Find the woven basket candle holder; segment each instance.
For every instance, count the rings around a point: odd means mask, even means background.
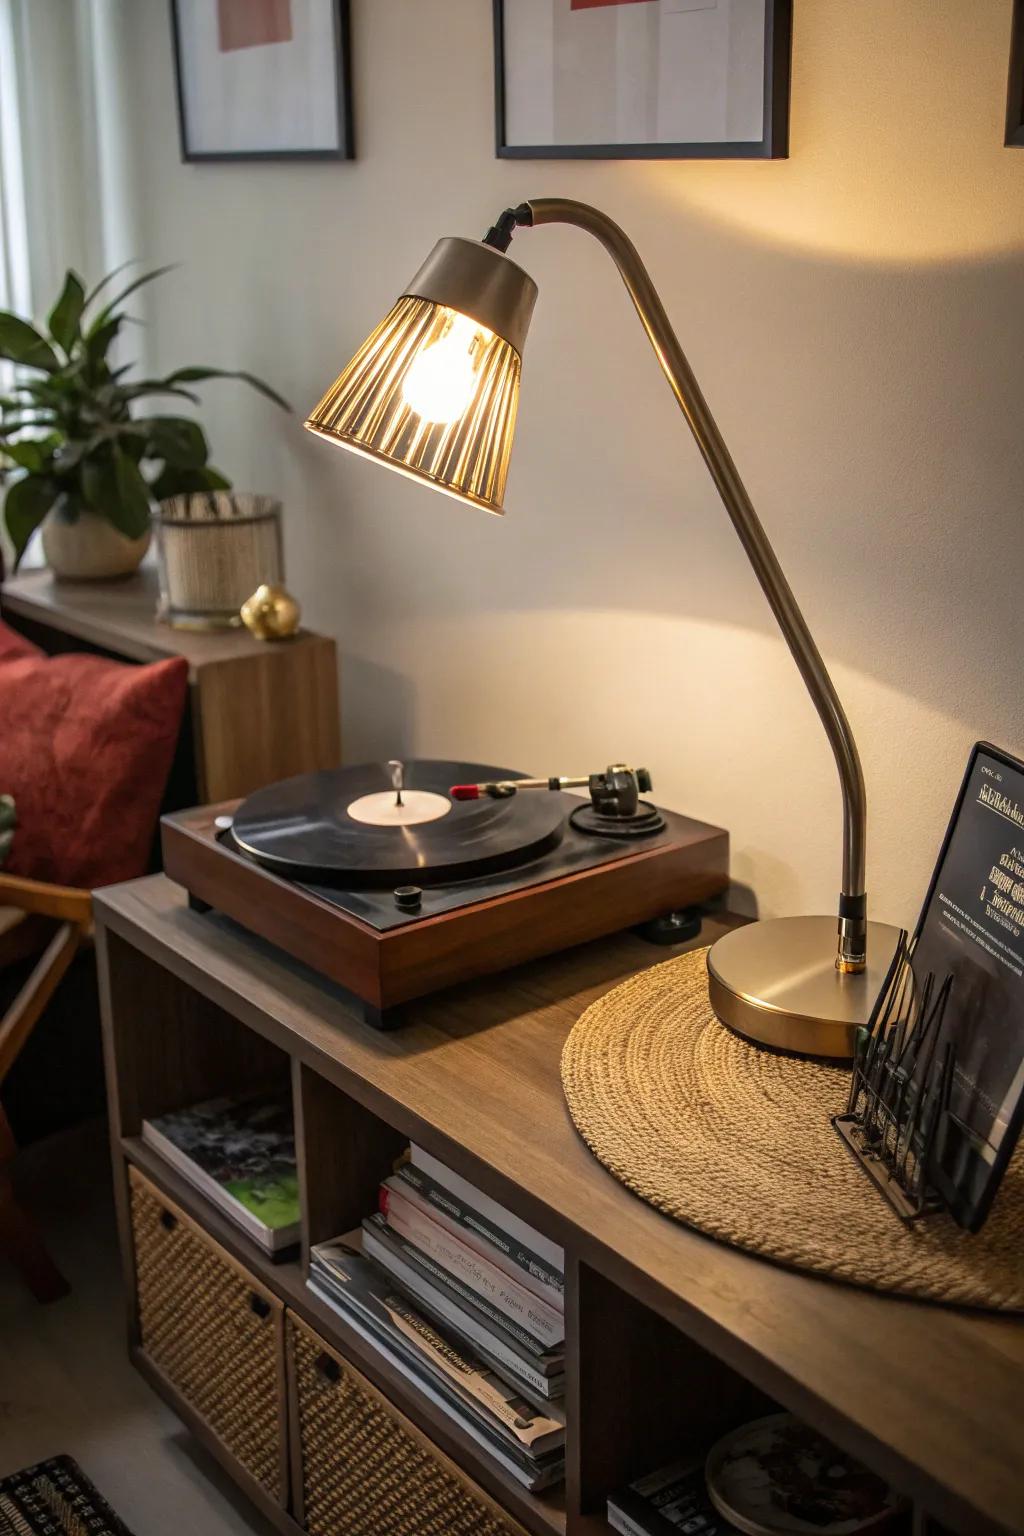
[[[156,517],[162,613],[174,629],[228,629],[241,625],[240,608],[261,583],[276,585],[283,581],[283,555],[281,533],[281,503],[273,497],[248,493],[216,492],[179,496],[161,503]]]

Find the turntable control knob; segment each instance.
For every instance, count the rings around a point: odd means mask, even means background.
[[[422,901],[422,889],[414,885],[406,885],[395,888],[393,893],[395,902],[399,909],[409,912],[419,911]]]

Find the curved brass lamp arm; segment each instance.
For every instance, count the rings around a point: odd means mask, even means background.
[[[866,830],[866,792],[861,764],[849,722],[819,651],[642,260],[623,230],[599,210],[569,199],[538,198],[514,210],[512,224],[568,223],[587,231],[601,242],[615,263],[670,386],[687,421],[745,551],[812,698],[834,753],[842,789],[844,821],[842,894],[840,900],[837,968],[856,973],[864,969],[866,944],[865,850]]]

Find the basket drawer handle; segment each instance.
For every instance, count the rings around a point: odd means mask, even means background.
[[[335,1384],[341,1379],[341,1369],[337,1361],[325,1352],[320,1352],[315,1363],[315,1368],[319,1376],[325,1381],[331,1384]]]
[[[250,1293],[250,1309],[258,1318],[263,1319],[267,1318],[271,1311],[271,1305],[267,1300],[256,1292]]]
[[[159,1220],[162,1227],[169,1232],[174,1230],[178,1224],[176,1216],[168,1209],[162,1208],[160,1212]]]

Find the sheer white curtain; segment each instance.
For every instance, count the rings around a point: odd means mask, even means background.
[[[125,93],[130,63],[124,51],[123,15],[133,0],[0,0],[0,179],[2,183],[2,265],[5,301],[37,313],[53,302],[67,267],[74,265],[88,281],[134,254],[131,134],[126,125]]]
[[[14,0],[0,0],[0,309],[29,313],[32,306],[24,168],[21,141],[20,95],[17,63]],[[11,364],[0,358],[0,395],[6,394],[15,379]],[[11,553],[0,521],[0,570],[9,568]]]
[[[119,263],[139,254],[133,247],[135,201],[124,103],[128,66],[123,50],[122,12],[133,0],[0,0],[0,308],[42,320],[60,291],[66,269],[75,267],[89,286]],[[0,362],[0,394],[11,380],[10,366]]]
[[[25,180],[21,141],[20,98],[16,57],[15,25],[13,0],[0,0],[0,308],[24,311],[31,308]]]

